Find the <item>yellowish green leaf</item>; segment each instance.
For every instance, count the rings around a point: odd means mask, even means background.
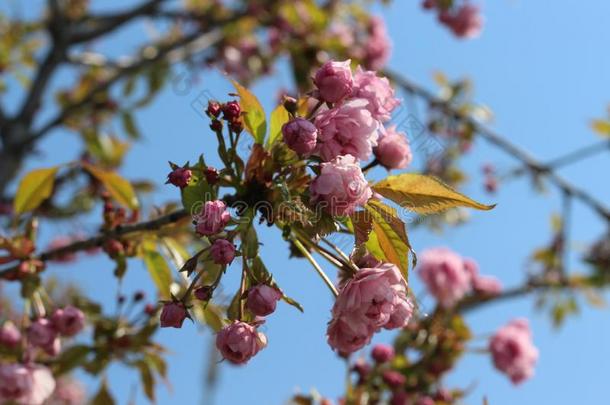
[[[598,119],[594,119],[596,120],[592,120],[591,125],[592,128],[595,132],[604,137],[610,137],[610,121]]]
[[[254,94],[234,80],[232,82],[240,97],[240,104],[241,108],[244,113],[243,119],[245,128],[254,138],[255,142],[262,145],[266,134],[266,119],[264,110],[261,104]]]
[[[399,217],[394,209],[378,201],[371,200],[365,208],[372,219],[373,227],[373,232],[376,237],[378,245],[386,260],[398,266],[406,280],[408,279],[409,257],[409,252],[412,252],[406,231],[405,225]],[[413,260],[415,263],[415,255],[413,255]]]
[[[270,126],[269,137],[267,141],[267,149],[270,149],[273,144],[281,137],[281,132],[282,126],[290,120],[290,116],[288,112],[283,105],[279,105],[271,114],[270,119]]]
[[[87,164],[83,166],[89,173],[102,183],[115,201],[131,209],[136,209],[140,206],[137,197],[133,188],[129,181],[125,179],[115,172],[103,170],[103,169]]]
[[[468,207],[483,210],[491,210],[496,205],[485,205],[475,201],[464,195],[456,191],[440,180],[434,177],[418,174],[410,173],[406,173],[387,178],[374,185],[373,189],[383,196],[406,208],[421,214],[427,214],[440,212],[455,207]]]
[[[160,294],[163,299],[170,299],[170,288],[172,281],[172,276],[171,271],[164,257],[156,251],[145,247],[143,251],[143,259],[150,276],[157,288]]]
[[[54,167],[34,170],[30,172],[21,180],[16,193],[14,201],[14,210],[16,214],[19,214],[36,209],[42,202],[50,196],[53,190],[55,180],[55,176],[59,168],[56,166]]]

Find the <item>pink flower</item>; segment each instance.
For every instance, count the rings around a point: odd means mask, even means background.
[[[405,133],[396,131],[396,126],[391,126],[379,140],[376,148],[374,148],[374,154],[378,161],[388,170],[395,169],[404,169],[412,162],[412,153]]]
[[[318,89],[321,99],[330,103],[336,103],[348,97],[352,93],[353,79],[350,64],[350,60],[344,61],[328,61],[318,69],[313,79],[314,83]]]
[[[518,384],[532,377],[534,373],[534,368],[538,358],[538,351],[532,341],[532,336],[527,319],[516,319],[501,328],[492,336],[489,346],[495,367],[509,377],[514,384]]]
[[[406,283],[395,264],[385,263],[377,267],[360,269],[352,279],[347,282],[341,291],[333,307],[333,317],[338,317],[349,314],[350,316],[359,318],[373,330],[377,330],[387,323],[395,309],[399,305],[401,298],[406,292]]]
[[[384,21],[380,17],[374,16],[369,20],[369,36],[367,41],[364,46],[364,63],[368,69],[379,70],[383,68],[389,58],[391,50],[391,46]]]
[[[324,161],[329,161],[340,155],[351,155],[362,160],[366,160],[371,156],[373,147],[377,145],[379,123],[372,115],[368,109],[368,101],[364,99],[353,99],[333,108],[319,113],[315,120],[315,124],[319,131],[316,151]]]
[[[73,336],[79,333],[85,327],[85,316],[81,310],[73,306],[67,306],[64,308],[55,310],[51,319],[54,327],[61,335],[68,336]]]
[[[376,72],[372,71],[365,71],[359,66],[354,77],[354,88],[353,97],[365,99],[370,103],[366,106],[374,118],[382,122],[388,121],[391,117],[391,112],[401,103],[398,99],[394,97],[394,91],[387,78],[377,76]]]
[[[370,187],[354,157],[349,155],[339,157],[328,163],[322,163],[320,175],[311,182],[310,189],[312,202],[324,204],[327,211],[333,215],[348,215],[353,212],[357,206],[364,206],[371,197],[372,193]]]
[[[255,316],[265,316],[269,315],[275,311],[277,303],[277,301],[281,299],[282,293],[278,290],[265,284],[260,284],[253,287],[248,290],[246,306]]]
[[[55,389],[51,397],[48,402],[55,405],[80,405],[86,403],[86,391],[83,385],[79,381],[68,378],[60,378],[56,383]]]
[[[184,321],[187,317],[187,312],[185,306],[180,302],[172,302],[164,304],[160,317],[160,323],[161,327],[166,327],[181,328]]]
[[[191,170],[184,168],[177,168],[168,174],[168,179],[166,184],[171,184],[177,187],[183,188],[187,186],[190,181],[192,177],[192,173]]]
[[[27,331],[28,342],[32,345],[41,348],[51,356],[57,355],[60,349],[60,343],[57,332],[52,323],[52,322],[45,318],[39,318],[30,325]]]
[[[483,276],[479,274],[478,264],[473,259],[465,258],[464,261],[464,267],[470,278],[472,289],[479,294],[491,296],[499,294],[502,290],[502,286],[499,280],[494,277],[487,276]]]
[[[352,279],[346,281],[337,298],[332,310],[333,318],[328,327],[327,333],[329,346],[341,353],[350,353],[361,348],[369,342],[373,334],[382,327],[389,329],[404,326],[408,321],[412,312],[412,307],[407,296],[407,284],[395,265],[388,263],[382,263],[378,267],[360,269]]]
[[[327,330],[327,338],[329,345],[340,353],[347,354],[354,352],[360,349],[370,342],[373,332],[368,324],[357,318],[348,316],[334,318],[329,324]]]
[[[446,308],[451,307],[461,299],[471,288],[469,275],[465,268],[461,257],[447,248],[434,248],[423,252],[420,257],[419,264],[419,276],[426,285],[430,293],[439,301],[440,305]]]
[[[234,322],[226,326],[217,334],[216,341],[216,346],[224,358],[234,364],[245,364],[254,356],[267,345],[267,340],[265,335],[257,331],[255,327],[239,320]]]
[[[0,329],[0,345],[10,349],[17,347],[21,340],[21,334],[18,328],[11,322],[7,320]]]
[[[230,220],[230,215],[226,208],[226,204],[220,200],[216,200],[214,201],[209,201],[205,202],[202,212],[196,219],[197,222],[196,227],[196,231],[202,235],[208,236],[216,234],[223,230]]]
[[[213,259],[216,264],[225,265],[230,264],[233,260],[235,256],[235,247],[232,243],[225,239],[217,239],[212,245],[210,249],[210,253]]]
[[[298,154],[302,156],[308,155],[314,151],[316,147],[318,131],[315,125],[314,125],[308,120],[301,118],[296,118],[283,125],[282,130],[283,138],[288,147]]]
[[[395,354],[394,348],[392,346],[384,344],[378,344],[373,347],[371,352],[371,356],[378,364],[385,363],[390,361],[394,358]]]
[[[409,300],[405,294],[400,294],[400,300],[397,306],[396,305],[393,312],[391,315],[389,320],[384,326],[385,329],[391,329],[402,328],[406,326],[410,320],[413,314],[414,308],[413,303]]]
[[[46,367],[35,364],[26,365],[13,363],[0,365],[0,402],[13,402],[20,405],[41,405],[52,393],[55,388],[55,381],[50,371]]]
[[[480,13],[479,7],[468,3],[463,5],[448,19],[447,24],[456,36],[462,38],[474,38],[480,35],[483,24],[483,19]]]

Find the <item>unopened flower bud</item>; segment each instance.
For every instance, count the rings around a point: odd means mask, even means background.
[[[181,328],[184,321],[187,317],[187,312],[185,306],[180,302],[172,302],[164,304],[160,317],[160,323],[161,327],[166,327]]]
[[[371,352],[371,356],[378,364],[385,363],[392,360],[394,358],[395,354],[394,348],[392,346],[384,344],[378,344],[373,347]]]
[[[56,309],[51,318],[54,327],[62,336],[73,336],[79,333],[85,327],[85,316],[81,310],[73,306],[67,306],[62,309]]]
[[[218,102],[209,100],[211,101],[208,102],[207,113],[208,115],[217,118],[219,115],[221,111],[221,106]]]
[[[0,328],[0,346],[2,346],[11,349],[15,348],[19,343],[21,339],[21,334],[18,328],[11,322],[7,320]]]
[[[245,364],[254,356],[267,345],[267,340],[265,335],[257,331],[255,327],[242,321],[234,321],[233,323],[226,326],[217,334],[216,342],[216,346],[224,358],[234,364]]]
[[[215,263],[221,265],[226,265],[230,264],[233,260],[235,256],[235,247],[232,243],[227,240],[223,239],[217,239],[213,244],[210,249],[210,253]]]
[[[168,178],[167,183],[172,184],[178,187],[183,188],[187,186],[192,177],[192,173],[191,170],[184,168],[177,168],[168,174]]]
[[[210,125],[210,127],[213,131],[218,132],[222,131],[223,125],[221,121],[217,120],[213,120]]]
[[[287,96],[285,96],[283,101],[283,105],[284,107],[289,113],[294,114],[297,112],[298,106],[298,102],[295,98]]]
[[[212,298],[213,290],[211,286],[204,286],[197,288],[194,292],[194,296],[199,300],[204,301],[208,301]]]
[[[214,185],[218,182],[219,178],[219,173],[217,169],[213,167],[207,167],[204,172],[204,175],[208,184],[213,185]]]
[[[287,146],[298,154],[304,156],[308,155],[313,152],[316,147],[317,143],[318,130],[314,124],[307,120],[302,118],[297,118],[288,122],[282,126],[283,139]]]
[[[233,121],[239,118],[241,112],[241,108],[238,102],[236,101],[231,101],[226,103],[222,106],[223,118],[228,121]]]
[[[278,290],[265,284],[260,284],[248,290],[246,306],[252,313],[258,316],[267,316],[274,312],[276,308],[277,302],[282,296],[281,292]]]
[[[393,370],[387,370],[382,373],[382,378],[385,383],[392,388],[397,388],[403,385],[406,381],[405,376],[398,372]]]

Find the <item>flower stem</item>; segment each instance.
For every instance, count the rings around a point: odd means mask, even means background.
[[[322,279],[335,297],[338,297],[338,292],[332,282],[312,256],[309,252],[304,246],[298,238],[294,237],[293,236],[292,240],[295,245],[308,260],[312,265],[318,274]]]

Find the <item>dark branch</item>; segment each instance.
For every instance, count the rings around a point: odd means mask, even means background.
[[[559,189],[570,196],[576,198],[586,205],[590,207],[607,221],[610,221],[610,209],[603,203],[584,190],[566,180],[547,167],[522,148],[512,143],[502,136],[476,120],[470,116],[460,111],[418,84],[394,72],[388,71],[384,73],[392,80],[407,92],[425,99],[429,103],[441,109],[447,114],[453,118],[466,123],[471,126],[477,134],[489,142],[521,162],[533,172],[544,176]]]

